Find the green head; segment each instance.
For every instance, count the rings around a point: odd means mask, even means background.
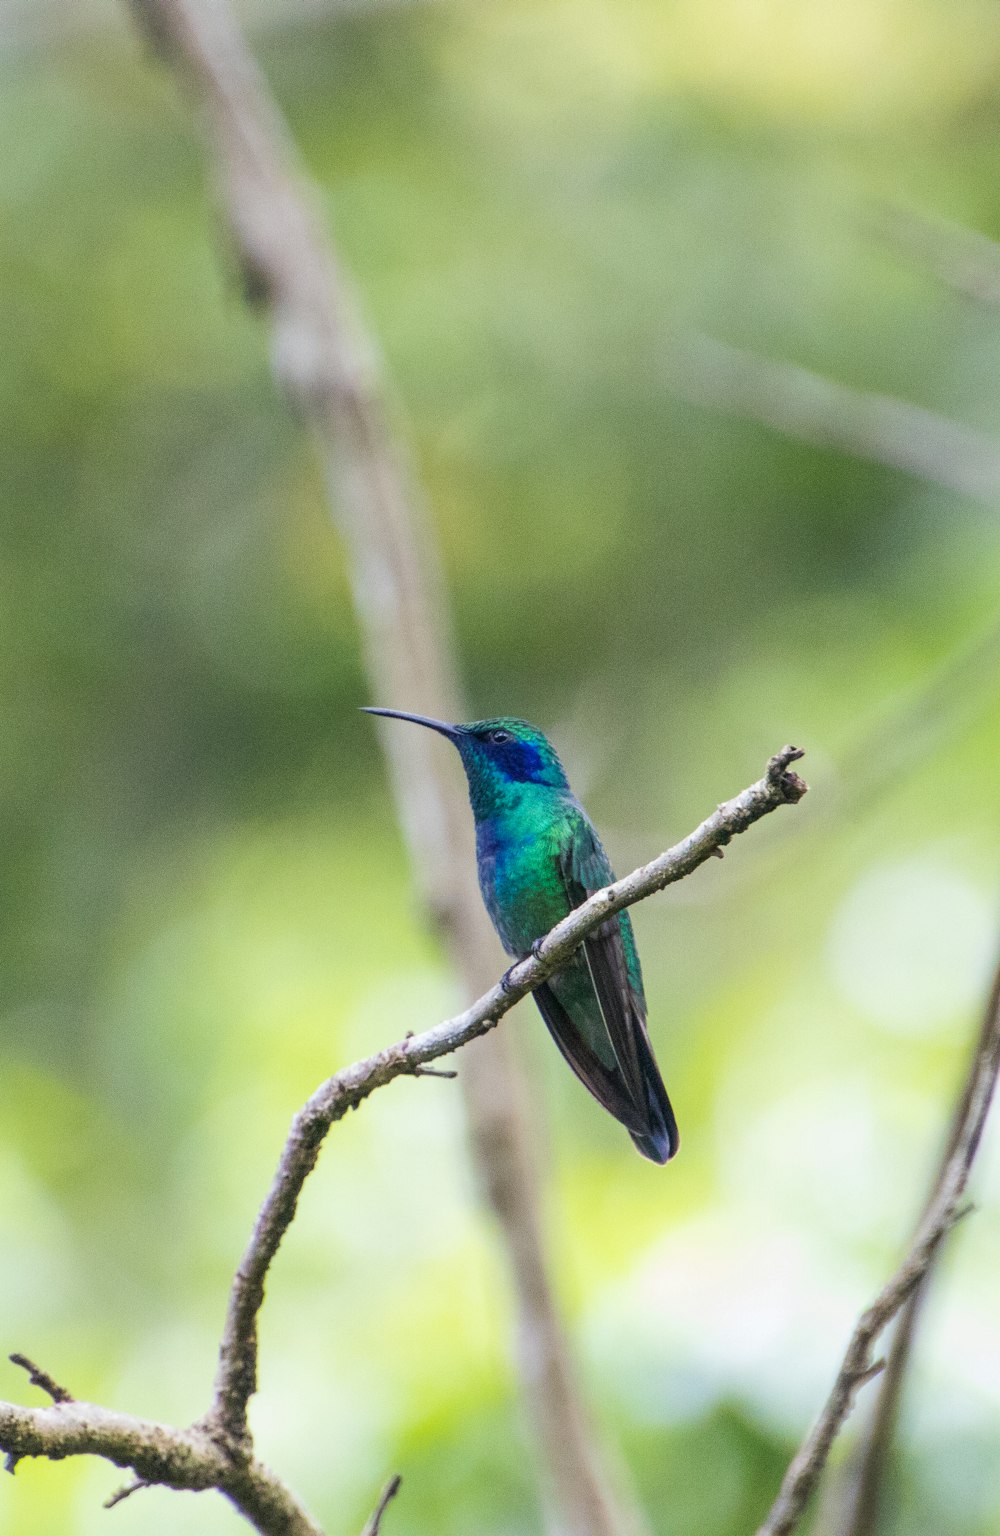
[[[461,724],[451,724],[426,717],[380,708],[369,708],[364,712],[410,721],[436,731],[451,740],[459,751],[467,775],[472,806],[477,818],[488,816],[509,801],[519,785],[537,785],[564,792],[570,790],[565,773],[554,749],[542,731],[525,721],[507,716]]]

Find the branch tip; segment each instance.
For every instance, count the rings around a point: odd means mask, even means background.
[[[123,1502],[133,1494],[151,1485],[141,1478],[136,1478],[132,1481],[122,1486],[104,1502],[103,1508],[108,1511]]]
[[[387,1483],[383,1489],[375,1509],[364,1529],[362,1536],[379,1536],[382,1519],[388,1506],[398,1493],[403,1479],[400,1474],[395,1474]]]
[[[805,756],[804,750],[791,745],[787,745],[770,759],[767,765],[765,777],[769,785],[780,793],[783,802],[789,804],[798,803],[808,791],[808,785],[800,776],[790,770],[791,764],[800,760]]]
[[[51,1375],[38,1366],[22,1353],[14,1352],[9,1355],[9,1360],[28,1374],[30,1382],[49,1395],[54,1403],[71,1403],[75,1400],[70,1393],[56,1382]]]

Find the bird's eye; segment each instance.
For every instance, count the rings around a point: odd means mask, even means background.
[[[509,731],[502,729],[494,729],[489,734],[489,740],[492,744],[501,745],[509,742],[513,739],[512,735]]]

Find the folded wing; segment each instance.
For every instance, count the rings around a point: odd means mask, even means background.
[[[579,953],[588,971],[591,995],[598,1009],[567,1006],[567,994],[579,994],[581,977],[571,974],[579,959],[534,993],[546,1023],[570,1065],[599,1102],[628,1129],[640,1151],[655,1162],[667,1162],[678,1150],[679,1138],[675,1117],[654,1057],[646,1025],[646,1010],[640,969],[629,919],[625,913],[610,918],[585,941]],[[570,906],[576,907],[615,877],[594,828],[582,810],[577,811],[559,863]],[[581,1013],[601,1032],[586,1039]]]

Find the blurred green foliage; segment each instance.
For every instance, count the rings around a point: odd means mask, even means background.
[[[1000,237],[1000,16],[987,1],[507,0],[285,14],[278,0],[258,9],[257,47],[313,173],[381,346],[435,512],[476,712],[520,712],[550,728],[622,868],[679,836],[788,738],[807,746],[814,793],[693,880],[638,912],[655,1041],[682,1124],[684,1155],[664,1173],[646,1166],[564,1071],[527,1006],[514,1015],[545,1100],[553,1254],[590,1396],[631,1470],[657,1536],[739,1536],[753,1528],[826,1384],[854,1314],[886,1272],[915,1213],[995,948],[1000,834],[996,511],[683,403],[668,387],[671,338],[690,326],[995,430],[1000,316],[960,300],[870,234],[871,204],[900,198]],[[452,1007],[454,987],[414,912],[373,733],[355,707],[367,699],[344,571],[310,452],[269,378],[266,332],[243,307],[186,109],[111,6],[7,46],[2,65],[0,688],[2,1075],[0,1079],[0,1301],[5,1347],[33,1353],[78,1395],[181,1422],[204,1408],[229,1276],[294,1109],[324,1074]],[[508,1361],[510,1299],[464,1158],[460,1109],[448,1084],[401,1082],[336,1129],[270,1282],[255,1421],[262,1451],[336,1531],[357,1529],[390,1470],[406,1478],[390,1517],[399,1536],[485,1536],[540,1528],[529,1446]],[[890,1533],[983,1536],[998,1529],[1000,1171],[993,1139],[976,1183],[980,1212],[954,1239],[911,1382]],[[0,1489],[0,1531],[22,1535],[241,1530],[222,1502],[152,1490],[104,1516],[114,1476],[104,1464],[24,1465]],[[0,1392],[25,1400],[25,1380],[4,1366]]]

